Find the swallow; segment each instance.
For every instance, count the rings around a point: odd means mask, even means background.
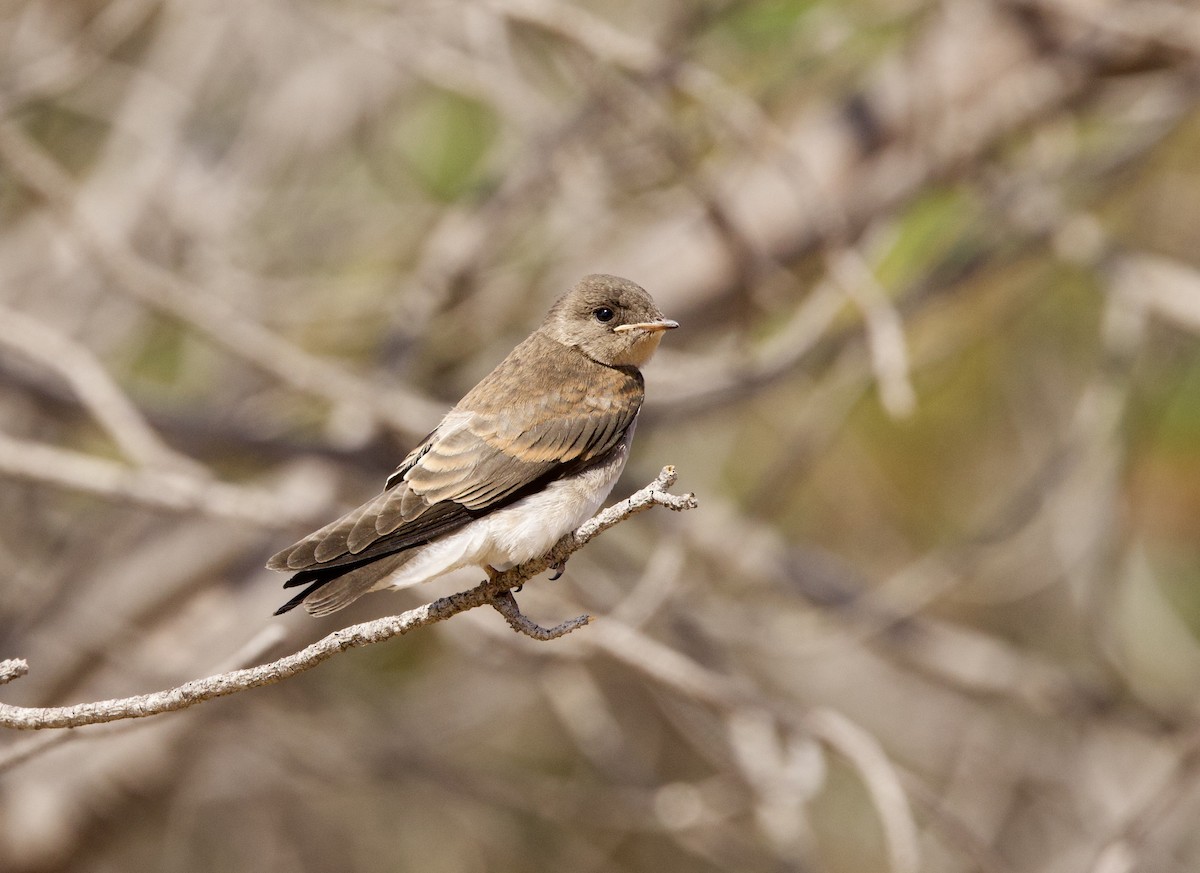
[[[370,591],[407,588],[465,566],[480,566],[492,575],[542,555],[601,507],[625,467],[645,391],[641,369],[652,357],[665,331],[679,327],[677,322],[665,318],[648,293],[632,281],[608,275],[587,275],[554,303],[540,326],[472,389],[405,458],[376,497],[276,554],[266,566],[292,574],[283,587],[302,589],[274,613],[280,615],[300,605],[313,616],[330,615]]]

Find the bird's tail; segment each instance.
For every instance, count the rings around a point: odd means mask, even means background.
[[[356,567],[330,567],[326,569],[306,570],[299,573],[286,583],[285,587],[307,584],[305,588],[294,597],[275,611],[274,615],[280,615],[302,604],[306,612],[314,616],[324,616],[344,608],[364,594],[372,590],[411,557],[411,552],[399,552]]]

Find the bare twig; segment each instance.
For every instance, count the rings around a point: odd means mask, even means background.
[[[1200,730],[1193,729],[1184,736],[1174,763],[1149,793],[1128,811],[1126,819],[1107,840],[1098,853],[1090,869],[1091,873],[1115,873],[1133,870],[1137,867],[1136,859],[1145,857],[1147,845],[1153,836],[1155,828],[1160,826],[1181,803],[1188,791],[1194,788],[1197,774],[1200,770]]]
[[[901,318],[894,305],[861,254],[850,247],[826,256],[826,263],[830,273],[862,315],[871,362],[884,408],[894,419],[903,419],[912,415],[916,406],[916,394],[911,382],[909,359]]]
[[[1164,257],[1142,253],[1131,253],[1115,258],[1110,271],[1110,284],[1114,291],[1121,293],[1134,305],[1182,329],[1200,334],[1200,271],[1183,262]]]
[[[698,506],[694,494],[676,495],[667,492],[677,479],[674,467],[665,467],[654,481],[630,497],[602,511],[573,532],[563,537],[546,556],[521,564],[465,592],[459,592],[401,614],[355,625],[335,632],[296,653],[266,664],[195,680],[171,689],[138,696],[61,707],[31,708],[0,704],[0,725],[19,730],[73,727],[155,715],[189,707],[203,701],[278,682],[307,670],[345,650],[373,644],[449,618],[457,614],[482,605],[495,605],[508,592],[555,564],[559,564],[599,534],[635,514],[658,504],[678,512]],[[16,678],[29,670],[23,660],[0,661],[0,678]],[[548,640],[567,632],[560,627],[543,632]],[[538,627],[522,617],[522,630]]]
[[[439,406],[400,386],[373,386],[333,363],[310,354],[237,310],[234,306],[172,272],[142,257],[122,240],[110,238],[99,223],[77,209],[77,186],[64,170],[15,123],[0,120],[0,159],[23,185],[46,201],[60,220],[71,229],[80,244],[113,281],[117,287],[146,306],[187,323],[211,341],[292,387],[326,399],[340,407],[352,406],[368,421],[377,421],[407,433],[424,433],[442,412]]]
[[[859,774],[878,813],[885,837],[891,870],[895,873],[911,873],[920,867],[917,830],[897,769],[871,734],[845,716],[831,709],[819,708],[798,714],[768,699],[747,683],[713,670],[625,625],[607,622],[588,637],[591,645],[689,699],[701,701],[725,711],[756,709],[769,714],[781,725],[800,731],[821,741],[841,755]]]
[[[0,685],[10,682],[27,674],[29,669],[27,662],[22,659],[8,659],[0,662]]]
[[[159,509],[187,512],[198,512],[220,518],[230,518],[272,528],[284,527],[304,519],[313,507],[301,507],[265,489],[222,482],[204,476],[172,470],[136,469],[117,462],[41,443],[18,439],[0,432],[0,476],[39,482]]]
[[[127,721],[122,723],[116,723],[85,733],[73,731],[47,732],[35,735],[0,749],[0,775],[42,754],[48,750],[84,737],[95,737],[100,731],[107,735],[136,728],[148,723]],[[275,624],[263,628],[244,646],[231,657],[225,658],[212,668],[218,670],[231,670],[256,661],[272,648],[280,643],[286,634],[281,624]],[[0,684],[25,674],[29,669],[23,658],[12,661],[0,662]],[[13,663],[18,664],[19,675],[6,674],[6,668]]]
[[[816,284],[778,331],[751,352],[745,360],[719,359],[712,355],[691,357],[663,354],[663,360],[678,364],[664,374],[669,383],[665,396],[656,406],[659,411],[666,409],[675,414],[713,408],[775,381],[792,371],[816,347],[847,304],[846,293],[834,282],[827,277]]]
[[[591,622],[591,616],[584,614],[568,620],[551,628],[543,628],[521,613],[512,591],[503,591],[493,597],[491,605],[503,616],[513,630],[541,641],[546,641],[558,638]]]
[[[146,421],[142,414],[88,349],[65,334],[45,323],[0,303],[0,346],[9,347],[23,356],[56,373],[67,382],[73,392],[131,462],[153,467],[161,467],[196,473],[203,469],[201,465],[167,446]]]
[[[874,736],[838,711],[822,707],[809,712],[804,723],[809,731],[841,754],[858,772],[879,816],[889,857],[890,869],[896,873],[912,873],[920,868],[919,836],[908,800],[896,769]]]

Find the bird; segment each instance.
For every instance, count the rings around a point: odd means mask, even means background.
[[[303,589],[274,613],[283,614],[299,605],[315,617],[342,609],[369,591],[407,588],[468,565],[481,567],[491,576],[546,553],[562,537],[594,514],[607,498],[626,464],[644,395],[644,380],[640,370],[653,356],[665,331],[679,327],[663,315],[647,291],[630,280],[606,274],[587,275],[554,302],[541,324],[456,404],[388,477],[380,494],[271,557],[268,569],[293,573],[283,587]]]

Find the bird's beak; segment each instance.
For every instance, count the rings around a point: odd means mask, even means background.
[[[673,320],[667,319],[662,320],[621,325],[614,328],[614,332],[624,332],[637,330],[654,333],[677,328],[679,327],[679,323]]]

